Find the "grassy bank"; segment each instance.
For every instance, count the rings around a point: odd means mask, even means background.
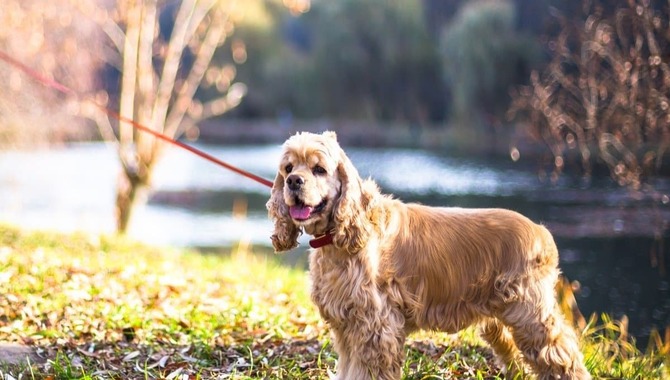
[[[0,345],[10,343],[28,346],[35,354],[30,361],[16,364],[0,364],[0,377],[20,379],[157,379],[262,378],[297,379],[327,378],[336,361],[327,330],[309,300],[306,273],[278,265],[271,258],[256,255],[249,249],[234,249],[227,255],[214,255],[149,247],[116,237],[25,232],[11,227],[0,226]],[[406,379],[499,379],[488,349],[478,339],[472,329],[457,335],[429,334],[416,335],[408,345],[408,359],[403,371]],[[663,378],[666,374],[667,345],[659,338],[650,354],[642,354],[636,350],[616,323],[601,323],[585,329],[584,349],[588,367],[599,377],[639,379]]]

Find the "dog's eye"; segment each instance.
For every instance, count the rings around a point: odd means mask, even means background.
[[[328,172],[322,167],[320,166],[315,166],[313,169],[313,173],[316,175],[320,175],[325,174]]]
[[[293,169],[293,165],[291,164],[287,164],[289,165],[286,165],[285,169],[286,173],[290,173],[292,170]]]

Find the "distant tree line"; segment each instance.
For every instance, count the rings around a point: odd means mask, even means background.
[[[421,125],[444,125],[450,121],[470,126],[478,126],[502,120],[510,100],[508,89],[512,85],[527,83],[532,69],[540,66],[545,58],[540,41],[550,22],[551,1],[518,0],[514,1],[372,0],[339,0],[335,1],[312,1],[310,11],[296,17],[273,1],[264,2],[269,20],[263,24],[239,25],[236,36],[245,44],[249,60],[238,67],[237,78],[249,87],[248,97],[228,117],[257,118],[273,117],[359,119],[382,121],[401,121]]]

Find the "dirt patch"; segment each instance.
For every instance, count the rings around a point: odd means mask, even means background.
[[[10,364],[14,365],[24,363],[29,359],[31,363],[39,363],[45,360],[37,355],[34,349],[28,346],[12,343],[8,343],[0,342],[0,363]]]

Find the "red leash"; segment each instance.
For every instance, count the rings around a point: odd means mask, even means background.
[[[152,135],[157,138],[189,151],[207,160],[234,172],[269,187],[273,187],[273,182],[269,180],[231,165],[205,152],[170,137],[145,126],[131,119],[124,117],[113,111],[92,101],[91,102],[97,107],[110,116],[122,122],[125,122],[131,125],[136,129]],[[8,55],[4,52],[0,50],[0,59],[17,68],[34,79],[46,86],[68,95],[74,96],[80,99],[82,98],[77,92],[66,86],[54,80],[49,79]]]

